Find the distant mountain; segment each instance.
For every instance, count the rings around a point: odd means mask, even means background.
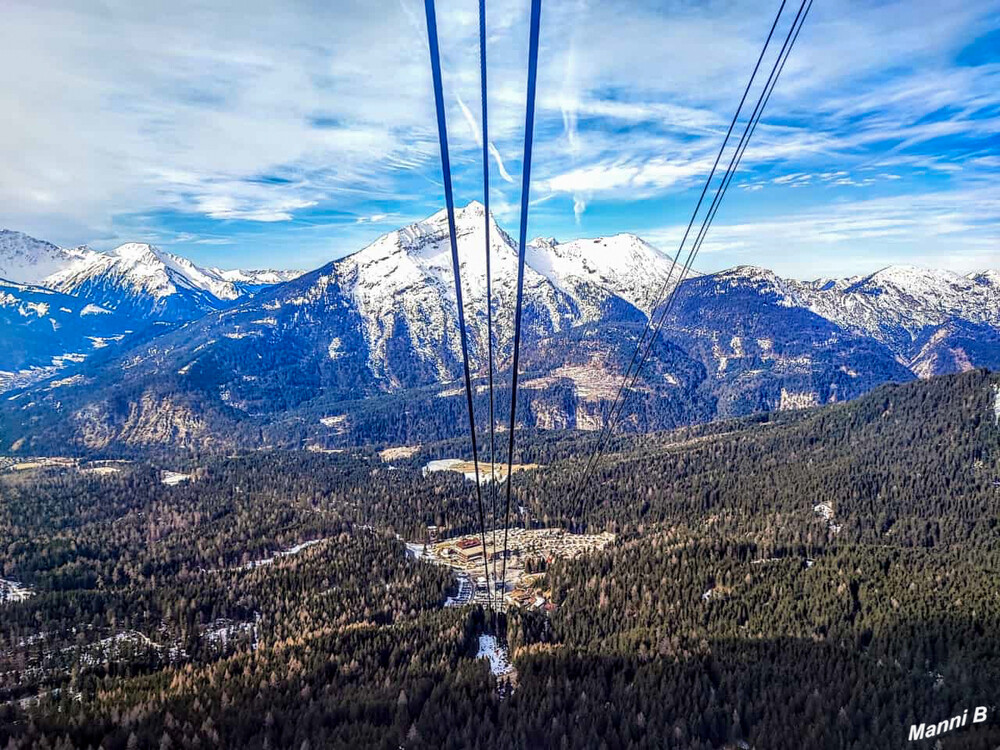
[[[101,254],[84,246],[73,248],[61,248],[48,242],[34,238],[22,233],[0,228],[0,277],[14,282],[31,285],[44,285],[46,278],[76,263],[90,261]]]
[[[694,279],[683,284],[667,317],[664,334],[705,365],[718,399],[718,416],[735,416],[756,411],[814,406],[853,398],[886,381],[902,382],[914,377],[885,344],[866,335],[851,331],[812,311],[795,297],[796,282],[785,281],[767,269],[746,266]]]
[[[461,354],[457,330],[457,312],[446,214],[442,210],[427,219],[385,235],[366,248],[322,269],[302,298],[286,299],[279,304],[301,305],[322,295],[329,284],[335,284],[342,298],[360,318],[368,367],[381,389],[388,390],[458,377]],[[644,311],[636,306],[649,304],[636,278],[662,282],[669,270],[669,259],[631,234],[561,245],[553,241],[533,243],[527,252],[524,286],[524,334],[532,341],[598,320],[644,320]],[[486,330],[485,216],[483,205],[473,202],[455,213],[473,369],[482,370],[487,359]],[[514,241],[490,218],[490,229],[495,319],[495,343],[500,361],[510,355],[518,253]],[[588,244],[600,251],[584,255],[582,247]]]
[[[233,283],[237,289],[245,293],[254,294],[267,287],[292,280],[303,274],[303,271],[297,270],[251,269],[224,270],[212,267],[211,271],[226,281]]]
[[[948,271],[924,269],[911,266],[890,266],[870,275],[860,278],[792,284],[789,298],[847,329],[873,338],[885,344],[919,375],[931,375],[954,371],[963,367],[917,371],[917,359],[926,345],[938,334],[942,327],[958,323],[1000,329],[1000,272],[988,271],[963,276]]]
[[[0,230],[0,277],[19,283],[45,287],[83,298],[90,303],[120,312],[138,321],[187,321],[214,310],[222,309],[267,287],[290,280],[302,273],[297,271],[255,270],[226,270],[200,267],[187,259],[146,243],[126,243],[107,253],[94,251],[84,246],[66,249],[11,230]]]
[[[530,243],[526,251],[526,264],[546,277],[557,287],[577,301],[586,320],[596,320],[608,313],[607,307],[619,301],[627,302],[647,316],[654,306],[659,295],[674,285],[665,283],[671,272],[671,262],[663,253],[633,234],[625,233],[608,237],[575,240],[561,243],[552,238],[539,238]],[[701,275],[691,270],[687,278],[694,278]],[[679,276],[680,268],[673,268],[673,278]]]
[[[197,266],[186,259],[163,251],[151,245],[142,243],[127,243],[106,254],[99,254],[72,265],[47,277],[44,283],[57,290],[76,295],[134,318],[171,321],[191,320],[207,312],[226,307],[245,294],[235,283],[226,279],[218,272]]]
[[[149,246],[133,246],[96,265],[86,279],[113,278],[120,286],[79,281],[85,277],[64,273],[58,280],[84,295],[141,288],[149,299],[221,300],[217,308],[160,336],[81,367],[85,379],[54,394],[39,389],[0,412],[0,430],[26,450],[53,442],[94,451],[143,446],[333,445],[371,441],[396,443],[462,435],[465,423],[460,346],[446,217],[444,211],[381,237],[363,250],[246,298],[238,287],[263,276],[196,269]],[[666,326],[643,369],[621,424],[628,430],[646,430],[770,410],[798,408],[852,399],[881,383],[998,364],[997,277],[994,271],[968,276],[893,267],[866,277],[805,282],[782,278],[765,269],[746,266],[685,280],[667,314]],[[526,250],[521,383],[518,424],[537,429],[601,428],[644,326],[672,269],[669,258],[632,234],[588,240],[535,239]],[[486,424],[485,212],[474,202],[456,212],[457,230],[479,424]],[[513,240],[490,218],[499,404],[507,400],[517,255]]]
[[[126,434],[132,443],[153,442],[162,434],[163,414],[177,413],[186,440],[200,445],[230,440],[247,429],[255,439],[282,443],[291,439],[288,428],[322,444],[332,435],[363,436],[436,430],[448,436],[463,422],[450,412],[462,402],[453,397],[462,365],[446,218],[440,213],[384,236],[361,251],[190,323],[88,374],[88,386],[60,393],[61,425],[77,426],[70,438],[99,448]],[[524,422],[574,427],[601,424],[601,407],[611,383],[625,370],[628,355],[618,334],[636,337],[651,299],[640,289],[642,277],[662,284],[670,268],[669,259],[631,234],[577,243],[534,242],[525,274],[524,361],[531,367]],[[487,359],[485,308],[485,212],[474,202],[458,212],[457,219],[473,368],[481,378]],[[512,239],[490,218],[496,316],[495,336],[498,368],[509,367],[517,254]],[[673,346],[660,349],[664,368],[677,372],[647,387],[654,398],[697,387],[704,369]],[[355,400],[405,392],[420,387],[429,401],[399,423],[394,404],[354,414],[342,430],[337,418]],[[668,409],[681,423],[704,417],[711,407]],[[589,243],[607,257],[596,263],[582,248]],[[542,342],[559,356],[551,361],[536,354]],[[119,398],[122,392],[136,393],[136,407]],[[593,391],[586,383],[598,378],[606,384]],[[49,400],[44,394],[32,409],[41,409]]]
[[[723,307],[727,298],[738,299],[747,292],[765,296],[784,308],[806,310],[846,331],[881,343],[896,357],[897,361],[920,378],[979,367],[994,367],[1000,359],[1000,352],[992,344],[1000,333],[1000,272],[984,271],[964,276],[947,271],[926,269],[910,266],[889,266],[867,276],[841,279],[822,279],[806,282],[780,278],[768,270],[746,266],[715,274],[714,291]]]
[[[0,275],[4,304],[0,313],[8,324],[0,334],[0,391],[15,387],[23,387],[79,363],[97,348],[113,348],[127,336],[125,332],[146,331],[151,326],[192,320],[212,311],[221,309],[299,275],[293,271],[204,269],[187,260],[147,244],[127,243],[106,254],[85,247],[65,248],[11,230],[0,230]]]
[[[54,375],[67,366],[82,362],[96,351],[122,340],[133,333],[130,321],[118,313],[48,289],[0,280],[0,326],[3,349],[0,364],[0,390],[24,386],[41,379]]]

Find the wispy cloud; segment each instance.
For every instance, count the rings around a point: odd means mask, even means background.
[[[967,190],[924,193],[833,203],[817,209],[798,210],[776,218],[746,222],[713,224],[701,250],[697,266],[708,271],[743,263],[761,264],[779,254],[781,271],[805,278],[846,275],[873,270],[892,263],[905,262],[966,272],[1000,265],[1000,198],[992,188],[981,187]],[[651,238],[665,247],[675,247],[685,228],[678,224],[648,233]]]
[[[482,149],[482,129],[479,123],[461,97],[462,96],[456,94],[456,101],[459,106],[465,121],[477,145]],[[513,183],[514,181],[505,168],[501,154],[492,141],[488,145],[489,152],[495,161],[498,171],[503,179],[509,183]]]
[[[325,5],[296,0],[281,4],[244,0],[111,3],[8,1],[0,35],[0,223],[66,243],[110,244],[124,234],[157,232],[197,254],[254,250],[263,265],[302,265],[291,253],[320,260],[355,249],[389,225],[423,217],[441,204],[440,173],[422,8],[411,0],[351,0]],[[1000,27],[1000,0],[849,0],[815,5],[727,199],[727,215],[751,214],[754,220],[715,227],[705,255],[796,267],[784,247],[838,252],[852,242],[922,257],[929,237],[944,237],[969,260],[996,238],[997,215],[956,204],[941,211],[947,196],[980,196],[1000,173],[1000,52],[989,42]],[[553,0],[544,7],[532,195],[532,228],[543,234],[634,232],[684,221],[709,170],[770,20],[759,4],[629,3]],[[524,116],[527,3],[496,0],[489,13],[490,151],[497,173],[490,199],[502,221],[517,220]],[[438,12],[458,200],[480,198],[482,129],[468,102],[479,102],[478,27],[475,6],[440,0]],[[755,243],[751,225],[779,232],[780,242]]]

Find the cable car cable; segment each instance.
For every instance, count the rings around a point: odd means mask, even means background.
[[[642,332],[637,342],[617,393],[610,409],[606,414],[598,441],[599,447],[606,438],[611,418],[619,401],[622,397],[642,345],[653,321],[655,312],[667,291],[681,253],[693,226],[694,222],[745,102],[770,43],[787,1],[782,1],[743,93],[740,101],[701,193],[664,282],[656,297]],[[590,458],[582,476],[588,476],[593,459],[596,454],[595,449]]]
[[[791,25],[771,71],[729,164],[686,260],[680,276],[659,315],[659,320],[620,402],[618,414],[614,415],[614,403],[612,409],[611,429],[613,430],[624,411],[624,404],[638,378],[639,373],[649,354],[675,298],[677,291],[694,262],[710,226],[739,164],[773,91],[812,4],[812,0],[803,0]],[[597,465],[603,456],[606,445],[602,440],[592,455],[571,506],[577,513],[579,500],[591,472]]]
[[[519,357],[522,311],[524,270],[528,213],[535,102],[540,24],[541,0],[532,0],[530,21],[528,72],[526,102],[519,241],[512,370],[512,385],[510,407],[504,524],[504,539],[501,582],[506,586],[506,577],[512,470],[515,432]]]
[[[681,281],[686,276],[699,252],[709,229],[721,205],[721,201],[733,179],[767,103],[781,73],[807,14],[812,4],[812,0],[803,0],[763,89],[726,170],[689,253],[681,273]],[[659,314],[659,322],[653,337],[662,329],[679,287],[675,286]],[[638,369],[644,364],[654,342],[651,338],[628,389],[633,388],[638,377]]]
[[[492,511],[493,569],[494,587],[497,579],[497,506],[498,492],[496,482],[494,371],[492,292],[491,276],[489,154],[488,105],[486,31],[486,0],[479,0],[479,27],[481,91],[483,181],[486,274],[487,336],[489,409],[490,461],[491,482],[490,491]]]
[[[425,7],[439,141],[446,206],[458,315],[458,324],[460,336],[471,441],[474,464],[481,539],[489,605],[490,609],[494,608],[492,592],[490,588],[489,564],[486,554],[485,517],[481,489],[475,421],[467,343],[454,211],[454,204],[441,71],[434,0],[425,0]]]

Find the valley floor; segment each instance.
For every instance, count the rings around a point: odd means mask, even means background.
[[[903,747],[912,722],[997,704],[1000,667],[999,539],[1000,427],[993,417],[996,376],[974,373],[879,391],[852,404],[622,441],[602,466],[582,508],[568,507],[581,456],[565,440],[525,439],[520,462],[539,466],[516,473],[511,490],[527,527],[511,530],[506,644],[497,644],[477,595],[477,577],[493,551],[475,532],[476,487],[460,473],[422,471],[440,445],[386,458],[366,448],[340,453],[258,451],[157,465],[141,459],[130,463],[16,459],[0,476],[0,748],[31,748],[370,748],[559,747],[838,749]],[[943,748],[990,750],[1000,744],[1000,723],[993,715],[947,735]]]

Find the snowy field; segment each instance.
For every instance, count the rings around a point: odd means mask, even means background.
[[[474,482],[476,478],[475,464],[471,461],[455,458],[430,460],[422,469],[422,474],[426,477],[429,473],[445,471],[460,473],[467,479]],[[479,466],[480,484],[492,481],[494,476],[497,482],[503,482],[506,476],[507,468],[506,464],[495,464],[492,471],[489,462],[480,461]],[[514,464],[511,468],[512,472],[540,468],[537,464]]]
[[[511,666],[506,648],[498,643],[497,639],[491,635],[481,635],[479,638],[479,648],[476,657],[478,660],[484,658],[489,660],[491,673],[496,676],[500,676],[508,674],[513,671],[513,667]]]
[[[32,589],[17,582],[0,578],[0,604],[7,603],[21,602],[25,601],[34,594]]]
[[[300,543],[277,553],[270,557],[247,563],[238,567],[237,570],[245,570],[270,565],[280,558],[297,555],[304,550],[326,541],[326,538],[321,538]]]
[[[161,472],[161,482],[166,485],[170,486],[174,486],[191,479],[191,475],[178,472],[165,470]]]

